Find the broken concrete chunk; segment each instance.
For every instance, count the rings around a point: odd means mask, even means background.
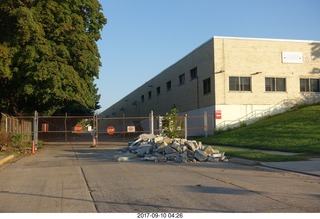
[[[126,153],[121,154],[121,156],[126,157],[130,158],[128,159],[136,158],[137,156],[137,154],[132,153],[128,152],[124,152]],[[118,156],[120,156],[119,154]]]
[[[180,145],[180,149],[181,147],[182,152],[186,152],[188,150],[187,146],[183,145]]]
[[[176,142],[173,142],[171,146],[171,147],[180,153],[182,153],[183,152],[180,144]]]
[[[128,142],[128,147],[123,149],[119,150],[122,155],[117,155],[114,159],[118,161],[125,161],[129,159],[137,156],[142,157],[142,160],[148,160],[156,162],[160,162],[173,161],[181,163],[188,162],[207,162],[228,161],[223,152],[219,152],[219,150],[213,149],[211,146],[203,145],[202,142],[198,142],[194,140],[190,140],[179,138],[174,138],[172,139],[165,136],[149,134],[142,134],[132,142]],[[134,156],[130,156],[131,153]]]
[[[157,158],[153,161],[158,162],[166,162],[167,160],[167,158],[163,156],[164,157],[155,157]]]
[[[142,134],[134,141],[134,145],[135,144],[139,142],[143,142],[142,141],[146,142],[156,137],[154,134]]]
[[[182,153],[180,155],[180,162],[184,163],[188,162],[188,157],[186,152]]]
[[[164,142],[168,143],[166,144],[171,144],[172,143],[172,139],[170,138],[164,138]]]
[[[155,143],[163,143],[164,141],[164,137],[162,136],[157,136],[153,139]]]
[[[116,157],[115,160],[118,162],[128,161],[129,159],[129,157],[119,156],[120,157]]]
[[[175,160],[179,159],[179,153],[173,153],[171,154],[166,154],[165,157],[166,157],[168,161],[177,161]]]
[[[219,162],[219,158],[212,157],[208,157],[207,160],[209,162]]]
[[[153,144],[149,142],[140,142],[139,147],[144,147],[153,146]]]
[[[152,150],[152,146],[142,146],[144,147],[140,147],[136,150],[137,156],[142,157],[147,154],[150,154]]]
[[[208,147],[205,147],[204,151],[206,155],[211,155],[215,153],[215,152],[212,148],[211,146],[206,146]]]
[[[159,147],[154,151],[157,153],[161,153],[161,154],[165,152],[165,148],[167,147]]]
[[[167,154],[177,153],[177,149],[176,151],[173,147],[170,146],[166,146],[168,147],[165,147],[165,151],[163,151]]]
[[[141,159],[141,160],[150,161],[155,161],[156,158],[157,160],[157,157],[155,156],[146,156],[142,158]]]
[[[204,151],[198,150],[196,150],[194,154],[195,159],[197,159],[197,160],[202,162],[207,160],[207,156]]]
[[[161,142],[163,143],[156,143],[156,148],[162,147],[163,148],[169,145],[165,142]]]
[[[222,156],[222,154],[221,153],[218,153],[210,155],[212,157],[217,158],[221,158]]]
[[[186,141],[185,144],[188,148],[189,149],[193,151],[196,151],[198,147],[197,143],[195,142],[197,141]]]
[[[198,149],[203,150],[204,150],[204,148],[208,147],[201,144],[203,143],[199,141],[197,144],[198,145]]]

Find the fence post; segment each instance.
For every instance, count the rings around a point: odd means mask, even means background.
[[[67,111],[65,114],[64,127],[65,131],[64,129],[65,133],[65,143],[67,143],[68,139],[67,134],[68,136],[67,129]]]
[[[35,150],[37,150],[38,144],[38,112],[36,111],[34,112],[33,125],[33,136],[35,148]]]
[[[98,138],[99,133],[98,122],[98,115],[95,115],[95,134],[96,144],[98,147],[98,142],[99,136]]]
[[[1,112],[2,116],[5,116],[5,132],[8,133],[8,119],[7,115],[6,115],[2,113]]]
[[[159,116],[159,131],[161,136],[163,133],[163,126],[162,128],[163,123],[162,125],[163,117],[161,116]]]
[[[93,138],[93,143],[91,147],[97,147],[98,145],[98,119],[97,115],[94,114],[93,117],[93,128],[91,134]]]
[[[125,115],[123,112],[122,117],[122,121],[123,135],[123,142],[125,143],[126,142],[125,135],[125,129],[126,131],[125,124]]]
[[[208,118],[207,111],[205,111],[204,114],[204,127],[205,137],[209,136],[208,135]]]
[[[150,122],[151,134],[154,134],[154,122],[153,111],[151,111],[150,116]]]
[[[184,131],[185,137],[186,140],[188,136],[188,129],[187,118],[187,114],[185,114],[184,117],[184,127],[185,133]]]

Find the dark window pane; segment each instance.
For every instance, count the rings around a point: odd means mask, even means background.
[[[266,78],[265,81],[265,90],[268,91],[275,91],[275,79],[273,78]]]
[[[319,88],[319,79],[310,79],[310,91],[313,92],[319,92],[320,91]]]
[[[170,91],[171,89],[171,81],[168,81],[167,84],[167,91]]]
[[[229,77],[229,90],[232,91],[239,91],[239,77]]]
[[[241,84],[241,91],[251,91],[251,86],[250,77],[242,77],[240,78],[241,82],[240,82]]]
[[[300,91],[303,92],[308,92],[309,90],[309,80],[307,79],[300,79]]]
[[[284,78],[277,78],[276,81],[276,91],[286,91],[286,79]]]
[[[179,76],[179,85],[183,85],[185,82],[185,74],[183,74]]]
[[[197,67],[196,67],[190,70],[190,76],[191,80],[192,80],[197,78]]]
[[[206,94],[211,92],[211,82],[210,78],[203,80],[203,94]]]

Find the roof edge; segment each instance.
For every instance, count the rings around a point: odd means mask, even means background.
[[[244,37],[240,37],[224,36],[214,36],[213,39],[219,38],[220,39],[230,39],[249,40],[253,40],[270,41],[274,41],[291,42],[296,42],[313,43],[320,43],[320,41],[312,40],[304,40],[288,39],[284,39],[268,38],[256,38]]]

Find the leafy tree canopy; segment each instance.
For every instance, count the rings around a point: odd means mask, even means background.
[[[29,113],[35,110],[41,113],[49,115],[71,109],[81,110],[86,112],[97,109],[100,96],[93,80],[99,76],[100,56],[96,42],[101,38],[100,32],[106,23],[106,19],[102,12],[102,7],[98,0],[1,0],[0,9],[0,111],[14,114]]]

